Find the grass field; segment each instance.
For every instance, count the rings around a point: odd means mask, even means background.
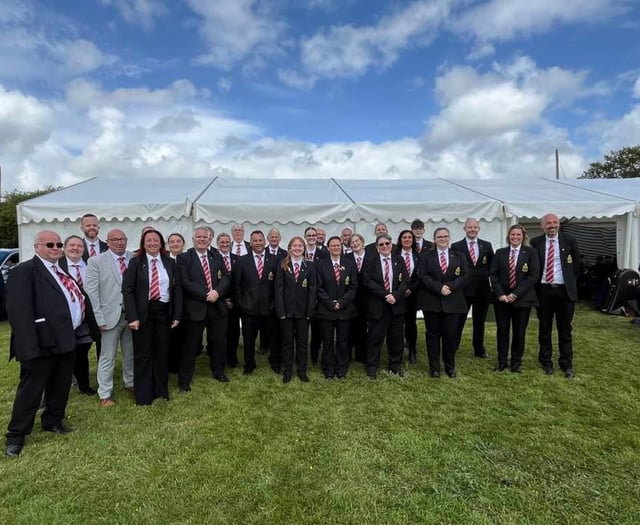
[[[405,379],[380,373],[378,382],[371,382],[360,367],[353,367],[346,381],[326,381],[315,366],[311,370],[311,384],[295,381],[284,386],[261,356],[256,373],[246,378],[237,370],[230,372],[231,384],[221,384],[210,379],[204,358],[200,358],[192,393],[180,395],[172,377],[172,401],[137,408],[118,383],[117,406],[100,410],[97,400],[71,392],[67,422],[75,431],[63,437],[39,431],[39,420],[19,459],[0,458],[0,523],[162,524],[169,523],[315,523],[319,524],[536,523],[640,523],[640,329],[624,318],[601,315],[584,306],[577,312],[574,335],[576,379],[569,381],[558,372],[549,378],[537,365],[536,321],[532,319],[522,374],[495,373],[495,326],[489,322],[487,339],[491,360],[474,359],[466,338],[458,357],[458,379],[428,377],[423,342],[418,365],[408,368]],[[0,411],[6,428],[18,377],[16,362],[0,364]],[[8,348],[8,326],[0,324],[0,346]]]

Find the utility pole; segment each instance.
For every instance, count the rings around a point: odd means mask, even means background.
[[[556,179],[559,179],[559,152],[557,148],[555,150],[555,169]]]

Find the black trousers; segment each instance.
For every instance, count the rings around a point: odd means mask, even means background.
[[[573,350],[572,345],[572,322],[576,304],[567,297],[565,286],[540,285],[539,292],[539,306],[537,311],[539,322],[539,332],[538,336],[539,348],[539,362],[544,366],[552,366],[552,339],[553,319],[555,318],[558,335],[558,341],[559,357],[558,362],[561,369],[565,370],[572,367]]]
[[[473,307],[472,314],[472,325],[473,329],[472,340],[472,345],[475,355],[484,355],[485,324],[490,301],[489,296],[483,294],[474,296],[466,296],[467,308],[467,313],[460,315],[457,338],[457,347],[459,347],[461,341],[464,328],[467,320],[467,316],[470,308]]]
[[[320,326],[320,320],[316,318],[312,318],[310,321],[310,353],[311,359],[314,364],[318,362],[321,348],[322,344],[322,334]]]
[[[367,356],[367,320],[365,316],[359,314],[358,316],[351,320],[351,323],[349,335],[349,345],[350,349],[354,349],[354,360],[360,363],[366,364]]]
[[[242,334],[244,346],[244,366],[245,370],[253,371],[256,367],[255,353],[256,347],[256,340],[260,332],[261,343],[266,340],[270,341],[271,337],[270,333],[274,319],[272,315],[261,316],[249,315],[242,315]]]
[[[178,375],[178,384],[181,389],[190,387],[195,371],[195,366],[197,351],[202,341],[203,334],[206,327],[208,352],[211,372],[215,376],[223,375],[226,364],[226,343],[227,317],[220,314],[216,304],[208,304],[206,318],[200,321],[186,321],[184,331],[185,336]]]
[[[322,336],[322,350],[321,365],[323,373],[326,377],[332,377],[336,375],[340,377],[346,375],[349,367],[349,332],[351,320],[330,320],[320,319],[320,328]]]
[[[292,373],[294,360],[298,373],[306,372],[307,366],[307,353],[308,343],[309,321],[306,319],[290,318],[280,319],[280,333],[282,344],[282,367],[285,372]]]
[[[271,367],[274,368],[282,368],[282,343],[281,328],[279,320],[274,314],[271,324],[268,361]],[[262,340],[263,336],[261,332],[261,347],[262,345]]]
[[[402,365],[403,355],[403,338],[404,314],[398,315],[392,315],[391,308],[385,305],[382,318],[380,319],[368,319],[367,353],[366,370],[368,375],[375,375],[379,367],[382,347],[386,337],[388,353],[388,362],[389,370],[396,372],[400,371]]]
[[[85,391],[90,388],[89,369],[89,362],[88,353],[93,343],[81,343],[76,345],[74,366],[73,373],[76,379],[79,391]]]
[[[455,356],[457,348],[457,333],[460,314],[437,312],[428,312],[423,310],[426,332],[426,342],[429,365],[431,372],[440,372],[440,359],[441,353],[446,373],[455,372]]]
[[[228,310],[228,322],[226,340],[226,361],[228,366],[233,367],[238,366],[238,360],[237,351],[239,344],[241,330],[240,327],[240,313],[238,308],[235,307]]]
[[[417,346],[417,320],[416,315],[418,310],[414,308],[407,308],[407,311],[404,315],[404,337],[408,349],[415,351]]]
[[[525,349],[526,330],[529,322],[531,307],[519,307],[509,304],[497,302],[494,306],[496,320],[498,364],[500,366],[506,366],[508,361],[510,332],[512,329],[511,344],[511,368],[517,368],[521,366],[523,356]]]
[[[169,399],[168,384],[168,362],[170,335],[171,330],[170,305],[159,301],[150,301],[148,308],[148,317],[146,321],[140,324],[139,330],[132,331],[134,362],[134,392],[137,405],[150,405],[157,398]]]
[[[8,444],[24,444],[25,437],[31,433],[34,424],[36,413],[40,406],[44,393],[45,407],[41,415],[41,423],[43,428],[58,425],[63,421],[68,400],[75,357],[74,351],[60,355],[41,357],[20,363],[20,381],[18,386],[6,437]]]
[[[182,323],[171,330],[170,335],[168,362],[168,369],[169,373],[177,373],[179,370],[180,357],[182,352],[183,343],[185,337],[184,324]]]

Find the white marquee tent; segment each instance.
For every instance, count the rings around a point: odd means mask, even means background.
[[[390,179],[243,179],[230,177],[165,179],[100,177],[21,203],[18,207],[18,220],[21,255],[28,258],[33,252],[32,241],[36,231],[46,228],[57,230],[62,237],[79,231],[80,217],[87,212],[95,213],[101,219],[102,237],[113,227],[122,228],[131,240],[129,247],[134,249],[141,229],[148,222],[166,234],[177,230],[188,238],[195,224],[208,223],[218,232],[229,231],[233,222],[243,222],[247,231],[277,226],[282,231],[283,243],[294,234],[300,234],[307,224],[322,224],[329,235],[338,234],[346,224],[371,239],[375,222],[386,222],[392,235],[407,227],[414,218],[423,218],[429,236],[437,225],[448,225],[454,238],[462,236],[461,226],[467,216],[481,219],[482,235],[497,246],[503,246],[506,230],[510,224],[524,219],[534,223],[547,212],[553,212],[567,220],[583,222],[604,221],[617,225],[617,257],[622,266],[636,268],[640,254],[640,180],[590,180],[516,179],[500,180]]]

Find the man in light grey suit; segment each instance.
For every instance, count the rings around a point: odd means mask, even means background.
[[[125,389],[133,391],[133,355],[132,336],[124,316],[122,294],[122,276],[132,255],[127,249],[127,238],[123,231],[114,228],[107,235],[108,250],[95,257],[89,258],[86,273],[85,290],[89,297],[94,308],[94,312],[101,334],[102,346],[98,364],[97,381],[101,407],[113,406],[113,379],[117,347],[120,342],[123,362],[123,380]]]

